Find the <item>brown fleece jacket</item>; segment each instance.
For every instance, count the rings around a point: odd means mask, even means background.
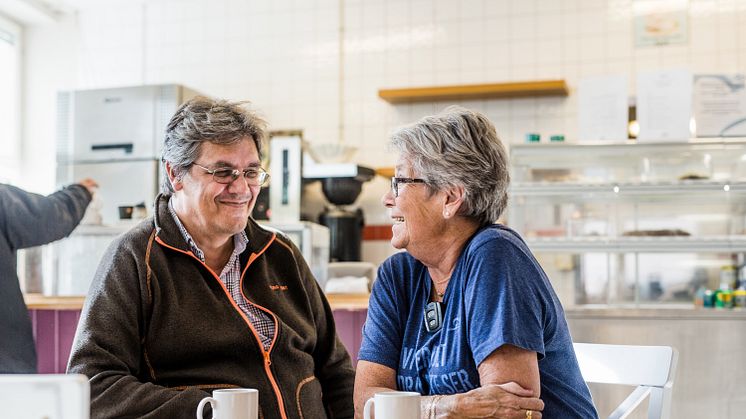
[[[250,302],[266,309],[276,323],[276,335],[269,351],[265,352],[248,321],[235,305],[216,275],[192,254],[167,208],[168,197],[159,195],[155,205],[155,216],[141,223],[115,241],[103,257],[83,309],[67,371],[85,374],[90,378],[92,418],[193,418],[199,401],[213,389],[232,386],[259,389],[260,416],[266,418],[344,418],[353,416],[352,393],[354,374],[349,356],[337,335],[331,309],[298,249],[287,238],[262,228],[250,219],[246,231],[250,241],[246,250],[240,257],[242,268],[242,290]]]

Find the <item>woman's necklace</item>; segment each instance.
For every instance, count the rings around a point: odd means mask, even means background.
[[[450,277],[443,281],[446,285],[442,292],[437,291],[437,287],[435,281],[432,281],[433,287],[433,289],[435,293],[439,299],[442,299],[447,289],[447,285],[449,280],[450,280]]]

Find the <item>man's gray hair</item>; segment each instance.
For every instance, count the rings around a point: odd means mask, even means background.
[[[166,129],[162,153],[162,161],[164,165],[161,178],[161,192],[171,195],[174,191],[165,169],[165,162],[169,162],[177,177],[181,177],[195,162],[200,155],[203,142],[208,142],[220,145],[230,145],[238,142],[247,137],[252,138],[259,153],[262,153],[262,142],[266,134],[266,122],[255,113],[243,107],[248,102],[232,102],[224,100],[204,97],[196,97],[181,105],[170,121]]]
[[[464,203],[459,211],[459,215],[475,218],[481,226],[494,223],[505,209],[508,199],[507,192],[510,179],[507,153],[496,132],[494,125],[483,114],[457,106],[451,106],[436,115],[425,117],[415,123],[399,129],[392,134],[391,145],[401,153],[401,157],[410,163],[416,175],[426,180],[428,186],[433,193],[451,187],[464,187]]]

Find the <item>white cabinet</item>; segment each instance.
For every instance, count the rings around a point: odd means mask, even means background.
[[[656,303],[692,303],[694,291],[700,286],[718,288],[720,271],[723,266],[741,264],[746,250],[746,139],[699,140],[685,143],[617,144],[566,144],[560,143],[512,145],[511,150],[512,178],[507,224],[521,233],[552,279],[565,305],[583,304],[640,305]]]

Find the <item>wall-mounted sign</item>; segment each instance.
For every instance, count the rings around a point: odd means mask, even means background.
[[[683,44],[688,41],[688,0],[635,0],[633,4],[634,18],[634,28],[635,46],[640,47],[660,45]]]
[[[746,97],[745,78],[743,74],[730,75],[718,74],[699,74],[694,76],[694,90],[693,105],[697,137],[740,136],[746,136]]]

